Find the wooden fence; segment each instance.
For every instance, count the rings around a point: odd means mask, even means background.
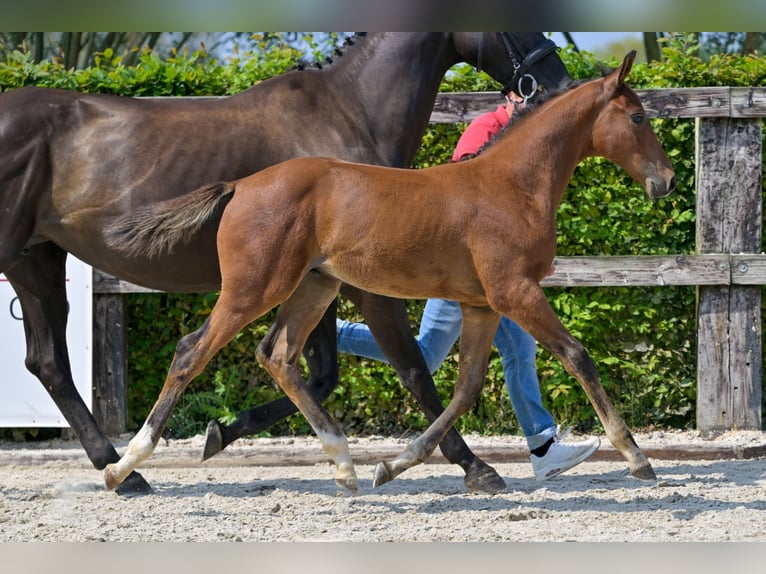
[[[696,119],[696,253],[664,256],[600,257],[557,257],[555,274],[545,279],[543,286],[697,286],[697,428],[707,434],[730,429],[761,429],[761,286],[766,284],[766,255],[761,254],[762,214],[762,120],[766,115],[766,87],[750,88],[718,87],[644,90],[637,90],[650,117]],[[152,291],[94,271],[94,413],[108,434],[124,433],[126,414],[125,396],[127,348],[124,318],[124,294]],[[500,103],[497,93],[442,93],[438,97],[430,120],[435,123],[465,122]]]

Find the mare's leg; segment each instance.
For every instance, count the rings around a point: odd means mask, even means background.
[[[308,385],[313,395],[320,401],[325,400],[339,382],[336,336],[336,321],[337,301],[334,299],[317,326],[311,333],[302,353],[306,359],[310,375]],[[243,411],[231,425],[224,425],[213,419],[208,423],[202,460],[206,460],[221,451],[238,438],[258,433],[277,422],[298,411],[297,407],[285,396],[265,404]]]
[[[483,387],[491,345],[501,317],[491,309],[461,305],[463,313],[463,324],[460,342],[459,372],[452,400],[426,431],[408,445],[404,452],[392,460],[379,463],[376,468],[373,485],[377,487],[391,480],[405,470],[427,459],[459,417],[474,405]]]
[[[358,489],[358,481],[348,447],[347,439],[338,423],[331,418],[307,386],[301,374],[298,361],[306,339],[330,303],[337,295],[340,281],[315,272],[309,272],[287,301],[281,305],[274,325],[255,351],[259,361],[306,418],[320,440],[325,451],[336,464],[336,482],[342,489],[355,493]]]
[[[26,254],[20,256],[13,266],[4,273],[17,293],[22,308],[27,350],[26,366],[41,382],[74,431],[94,466],[99,470],[119,459],[119,455],[98,425],[77,391],[72,377],[66,340],[66,329],[68,309],[65,280],[66,252],[50,242],[32,246]],[[136,494],[152,491],[150,487],[140,474],[132,472],[117,491],[121,494]]]
[[[550,306],[542,290],[537,283],[530,282],[515,286],[512,293],[505,293],[489,298],[494,308],[513,319],[542,345],[561,361],[566,370],[580,382],[602,423],[610,441],[616,449],[620,451],[629,463],[631,475],[641,479],[655,479],[656,476],[649,462],[636,443],[627,426],[617,412],[600,382],[600,378],[594,363],[584,346],[566,330]]]
[[[433,423],[444,410],[435,385],[416,340],[412,336],[404,301],[371,294],[345,285],[340,289],[357,307],[364,317],[379,346],[388,359],[407,390],[413,394],[428,420]],[[450,428],[440,443],[440,448],[447,460],[462,467],[465,472],[464,483],[469,490],[477,492],[490,493],[500,492],[506,490],[506,483],[493,468],[488,465],[472,452],[456,429]]]

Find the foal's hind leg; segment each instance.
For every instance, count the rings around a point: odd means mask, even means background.
[[[300,352],[311,330],[319,320],[326,308],[337,294],[340,282],[335,279],[310,271],[287,301],[282,304],[274,325],[257,349],[257,359],[277,382],[285,393],[306,418],[320,440],[325,451],[336,464],[336,483],[343,489],[353,493],[358,492],[358,481],[348,447],[347,439],[337,422],[332,419],[306,385],[298,367]]]
[[[389,360],[407,390],[413,394],[428,420],[433,423],[444,410],[435,385],[418,345],[411,333],[411,329],[403,300],[390,298],[360,291],[344,284],[341,289],[342,293],[350,298],[363,315],[381,349]],[[455,428],[451,427],[440,443],[440,450],[450,462],[460,465],[465,472],[464,482],[469,491],[493,494],[506,490],[506,484],[496,471],[473,453]]]
[[[392,460],[379,463],[376,467],[373,486],[377,487],[391,480],[408,468],[426,460],[433,452],[437,445],[462,414],[469,410],[475,403],[479,396],[483,387],[491,345],[499,322],[499,315],[490,309],[461,305],[463,313],[463,326],[460,341],[459,373],[452,399],[444,410],[426,431],[408,445],[404,452]]]
[[[303,353],[307,363],[309,372],[308,386],[312,393],[320,402],[325,400],[339,382],[337,352],[336,322],[337,300],[333,299],[316,328],[312,331],[304,348]],[[286,397],[281,397],[275,400],[240,413],[232,424],[225,425],[213,419],[209,422],[206,431],[206,437],[202,460],[206,460],[218,453],[238,438],[260,432],[288,416],[298,412],[298,408]]]
[[[68,310],[65,282],[65,272],[66,253],[51,242],[33,246],[26,255],[22,255],[10,269],[6,271],[6,276],[17,293],[22,309],[27,348],[26,365],[29,371],[39,379],[73,430],[94,466],[99,470],[119,459],[118,453],[100,428],[76,389],[72,376],[66,340],[66,329]],[[132,472],[116,492],[126,495],[144,494],[151,491],[151,487],[140,474]]]
[[[150,456],[167,424],[173,409],[187,386],[204,368],[215,354],[245,326],[278,304],[282,293],[275,293],[268,302],[256,297],[262,290],[256,287],[244,285],[242,289],[223,290],[211,313],[200,329],[183,337],[179,342],[164,384],[159,396],[141,429],[130,442],[125,453],[116,463],[107,465],[104,472],[105,481],[108,488],[115,488],[141,462]]]
[[[602,385],[595,365],[584,346],[566,330],[552,309],[539,285],[531,281],[527,284],[516,285],[512,293],[523,296],[511,302],[506,294],[489,299],[495,308],[509,316],[561,361],[566,370],[580,382],[602,423],[609,439],[616,449],[620,451],[629,463],[631,476],[642,479],[653,480],[656,476],[648,460],[636,443],[629,429],[617,412]]]

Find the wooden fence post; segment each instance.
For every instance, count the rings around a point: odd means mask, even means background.
[[[702,286],[697,288],[698,345],[697,380],[697,429],[708,434],[733,429],[761,429],[761,286]],[[761,171],[762,151],[761,119],[716,118],[712,119],[697,118],[696,126],[697,253],[761,253],[762,205]],[[733,257],[730,272],[747,273],[747,264]]]
[[[105,433],[109,436],[118,436],[126,431],[127,405],[126,397],[127,359],[128,355],[125,318],[125,296],[121,294],[99,294],[93,300],[93,411],[94,417]]]

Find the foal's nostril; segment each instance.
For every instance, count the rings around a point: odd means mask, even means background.
[[[668,192],[671,192],[675,190],[676,186],[676,176],[674,175],[671,179],[669,183]]]

